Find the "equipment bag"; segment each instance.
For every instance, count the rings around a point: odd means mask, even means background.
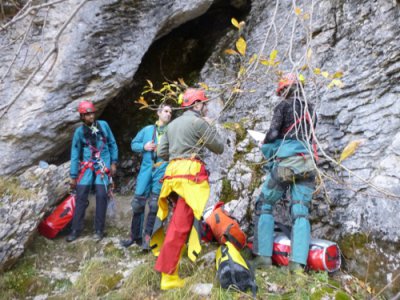
[[[223,245],[222,245],[217,249],[216,258],[216,262],[217,276],[219,281],[222,288],[226,289],[232,286],[240,290],[241,291],[245,291],[250,288],[252,291],[254,298],[257,291],[257,286],[255,282],[254,272],[249,268],[249,265],[234,245],[228,241]]]
[[[38,229],[39,233],[47,238],[55,238],[58,233],[67,226],[70,221],[72,220],[75,209],[76,194],[71,194],[64,200],[63,200],[49,216],[39,224]]]
[[[325,240],[319,239],[311,239],[308,257],[307,262],[307,268],[317,271],[323,271],[332,272],[336,271],[340,268],[341,264],[341,255],[340,250],[337,244],[333,242]],[[274,239],[272,260],[275,264],[285,266],[289,265],[289,257],[291,250],[291,241],[287,236],[282,234],[277,234]]]
[[[205,221],[210,228],[215,238],[220,244],[224,244],[228,241],[232,243],[239,250],[245,247],[247,238],[245,233],[241,229],[238,222],[231,216],[229,214],[218,202],[215,208],[207,218]]]

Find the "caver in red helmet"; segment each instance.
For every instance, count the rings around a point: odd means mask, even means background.
[[[181,105],[183,107],[188,107],[192,105],[197,101],[207,101],[208,99],[205,94],[204,90],[200,89],[188,88],[185,92],[183,96],[183,101]]]
[[[92,102],[88,101],[84,101],[80,102],[78,107],[78,111],[80,114],[93,113],[96,111],[96,110]]]
[[[278,96],[280,96],[282,91],[287,87],[294,86],[298,84],[302,84],[304,83],[303,81],[305,80],[299,80],[296,74],[291,73],[287,73],[289,74],[284,75],[279,81],[277,90],[276,91]]]

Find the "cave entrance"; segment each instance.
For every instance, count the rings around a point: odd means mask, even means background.
[[[250,9],[250,0],[222,0],[213,4],[205,14],[180,26],[165,36],[154,42],[145,55],[139,68],[129,86],[124,87],[105,109],[100,117],[110,124],[118,144],[120,152],[120,158],[119,177],[131,177],[137,170],[140,163],[139,157],[133,154],[130,148],[130,144],[132,139],[140,129],[147,125],[154,123],[156,119],[156,112],[144,109],[139,111],[139,105],[134,103],[140,96],[147,79],[151,80],[156,88],[162,87],[162,82],[183,78],[188,85],[198,82],[201,69],[214,50],[218,42],[232,29],[231,17],[241,20],[245,18]]]

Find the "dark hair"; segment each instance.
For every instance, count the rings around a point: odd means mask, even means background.
[[[172,106],[168,104],[164,103],[160,104],[157,110],[158,114],[159,112],[160,114],[165,107],[170,107],[172,110]]]

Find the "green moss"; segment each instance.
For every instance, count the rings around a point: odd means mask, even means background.
[[[229,180],[225,178],[222,180],[222,184],[221,199],[219,199],[225,203],[231,202],[230,201],[237,198],[237,194],[232,188]]]
[[[2,299],[13,298],[24,298],[29,295],[40,293],[40,292],[45,290],[48,285],[48,280],[45,278],[39,277],[37,273],[34,259],[30,258],[29,259],[25,258],[20,260],[14,267],[13,269],[9,271],[4,273],[0,278],[0,289],[4,294]]]
[[[238,122],[226,122],[222,124],[223,128],[233,131],[236,133],[236,144],[237,144],[242,141],[243,141],[246,136],[246,132],[245,125],[248,121],[248,118],[243,118]]]
[[[10,196],[13,201],[20,199],[28,199],[32,198],[35,193],[34,192],[34,191],[22,188],[19,179],[15,177],[8,178],[4,177],[0,177],[0,195],[6,196]]]
[[[366,245],[368,242],[368,237],[366,234],[360,233],[356,233],[358,234],[350,235],[346,235],[339,243],[340,248],[342,252],[346,258],[354,258],[355,253],[356,255],[357,250],[364,250]]]

